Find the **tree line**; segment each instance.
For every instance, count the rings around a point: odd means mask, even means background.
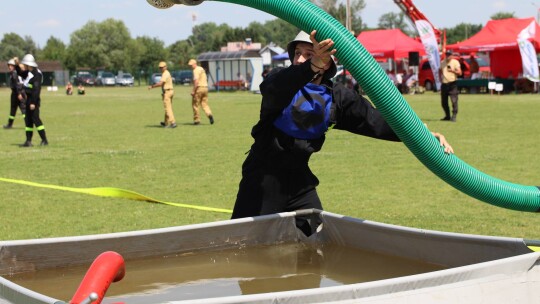
[[[113,71],[125,71],[137,75],[143,70],[147,75],[156,70],[156,63],[163,60],[167,61],[170,69],[186,69],[189,58],[196,58],[198,54],[211,51],[219,51],[221,47],[232,41],[243,41],[247,38],[264,45],[271,43],[284,48],[289,40],[296,35],[299,29],[285,21],[280,19],[269,20],[263,23],[253,22],[246,27],[233,28],[225,24],[218,25],[212,22],[204,23],[193,27],[191,35],[183,40],[179,40],[168,46],[159,38],[144,36],[133,38],[123,21],[112,18],[100,22],[90,21],[72,33],[68,44],[53,36],[49,38],[43,48],[38,47],[31,36],[22,37],[15,33],[6,33],[0,42],[0,58],[6,59],[30,53],[34,54],[38,61],[52,60],[61,62],[66,69],[73,71],[84,68],[92,70],[103,69]],[[350,29],[356,35],[365,30],[398,28],[411,37],[418,35],[403,13],[388,13],[381,16],[376,28],[370,28],[362,20],[361,13],[365,6],[364,0],[350,0]],[[454,27],[446,29],[447,43],[455,43],[468,38],[481,30],[483,24],[471,24],[461,23]],[[346,24],[346,6],[337,0],[311,0],[343,24]],[[500,12],[490,18],[499,19],[514,17],[513,13]]]

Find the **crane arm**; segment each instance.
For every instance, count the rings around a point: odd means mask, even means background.
[[[424,20],[428,22],[431,26],[432,27],[435,34],[438,42],[440,42],[441,38],[441,31],[434,26],[433,25],[425,15],[416,7],[412,1],[413,0],[394,0],[394,1],[403,12],[412,22],[414,26],[417,20]]]

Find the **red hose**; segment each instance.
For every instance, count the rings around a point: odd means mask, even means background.
[[[124,258],[119,254],[112,251],[108,251],[99,255],[94,261],[88,270],[86,274],[73,297],[69,303],[72,304],[78,304],[87,299],[91,293],[95,293],[98,295],[98,299],[94,303],[99,304],[103,299],[111,283],[119,281],[124,277],[125,271]]]

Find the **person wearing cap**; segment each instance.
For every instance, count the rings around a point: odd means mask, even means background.
[[[40,96],[43,77],[42,72],[40,71],[33,55],[29,54],[26,54],[21,61],[27,71],[27,75],[23,82],[24,89],[27,95],[26,102],[26,111],[25,122],[26,126],[25,130],[26,136],[26,141],[20,146],[25,147],[31,147],[32,145],[33,131],[35,126],[41,139],[40,146],[46,146],[49,144],[47,138],[44,125],[40,117],[41,100],[41,96]]]
[[[172,105],[174,94],[172,77],[170,73],[167,69],[167,64],[163,61],[161,61],[158,66],[162,73],[160,81],[154,84],[149,86],[148,89],[152,89],[158,87],[162,87],[162,98],[165,114],[163,122],[160,122],[161,126],[168,128],[176,128],[177,126],[173,112]]]
[[[23,89],[22,78],[18,75],[23,73],[22,72],[19,66],[18,58],[14,57],[7,62],[8,67],[9,71],[9,75],[11,91],[10,101],[10,111],[7,124],[2,126],[5,129],[11,129],[13,125],[14,120],[16,116],[17,108],[19,108],[24,119],[25,115],[25,93]]]
[[[459,54],[454,55],[451,51],[446,51],[446,58],[443,59],[441,63],[439,72],[442,84],[441,85],[441,103],[445,116],[440,120],[456,122],[458,110],[458,98],[459,90],[457,84],[458,77],[462,74],[460,62],[457,59]],[[450,115],[450,109],[448,101],[449,97],[452,104],[452,115]]]
[[[194,125],[200,125],[200,120],[199,107],[203,107],[202,108],[209,120],[210,124],[214,124],[214,118],[211,110],[208,104],[208,83],[207,76],[205,70],[201,67],[197,65],[197,61],[194,59],[189,59],[188,64],[193,70],[193,88],[191,92],[192,100],[193,117]]]
[[[325,134],[330,129],[339,129],[366,136],[389,141],[400,141],[397,135],[370,102],[352,89],[347,88],[342,83],[330,81],[338,71],[332,56],[336,53],[332,39],[316,40],[316,30],[309,34],[301,32],[286,46],[292,65],[286,68],[274,68],[260,85],[262,100],[259,120],[251,132],[254,142],[242,167],[242,175],[232,216],[233,219],[311,208],[322,209],[322,205],[316,190],[319,181],[310,169],[308,163],[312,154],[321,150],[325,140]],[[296,226],[308,236],[314,228],[305,217],[298,216]],[[437,137],[447,153],[453,153],[452,148],[441,134],[431,133]]]

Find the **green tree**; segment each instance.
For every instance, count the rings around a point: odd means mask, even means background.
[[[66,51],[66,45],[59,39],[52,36],[47,40],[47,41],[45,46],[41,52],[41,56],[42,60],[53,60],[63,62],[65,57]]]
[[[141,59],[143,54],[143,49],[139,43],[134,39],[130,39],[126,44],[126,46],[122,55],[123,64],[117,70],[128,71],[135,75],[139,74],[141,65],[140,64]]]
[[[100,68],[110,69],[114,70],[127,69],[129,65],[129,51],[134,49],[130,44],[131,37],[129,32],[123,21],[108,19],[100,23],[94,21],[90,21],[80,29],[71,34],[70,39],[70,44],[67,50],[65,63],[70,69],[74,69],[78,67],[86,67],[94,70]]]
[[[415,36],[416,32],[415,29],[411,29],[407,23],[405,14],[403,12],[397,13],[391,12],[384,14],[379,18],[378,27],[382,29],[400,29],[404,33],[410,36]]]
[[[216,45],[218,51],[221,46],[225,46],[228,42],[233,42],[244,41],[245,38],[243,29],[238,27],[236,28],[232,28],[225,24],[221,24],[223,25],[220,25],[220,30],[222,33],[222,35],[217,34],[220,38],[219,46]]]
[[[133,46],[131,42],[131,36],[129,31],[122,20],[108,19],[98,24],[98,29],[101,36],[100,42],[102,50],[106,56],[104,56],[104,61],[100,64],[105,68],[115,71],[120,70],[130,70],[131,60],[131,54],[133,51]]]
[[[0,54],[1,58],[6,58],[19,57],[21,60],[24,55],[29,53],[34,55],[37,61],[39,57],[37,53],[37,48],[35,43],[31,37],[29,36],[22,37],[15,33],[5,33],[0,43]]]
[[[261,35],[265,38],[260,38],[252,40],[255,42],[259,42],[263,44],[263,46],[272,42],[278,46],[285,48],[288,42],[297,35],[300,30],[295,26],[281,19],[275,18],[277,19],[266,21],[260,29]],[[258,24],[251,23],[249,27],[258,27]]]
[[[446,29],[446,33],[447,43],[450,44],[456,43],[465,40],[469,38],[480,31],[484,27],[480,24],[475,24],[461,23],[456,26],[452,28]]]
[[[515,13],[511,12],[499,12],[489,17],[493,20],[497,20],[511,18],[515,18]]]
[[[183,41],[178,41],[174,43],[168,47],[168,51],[170,55],[169,59],[173,62],[173,67],[176,69],[186,69],[190,66],[187,64],[190,58],[196,58],[196,54],[194,52],[192,47],[187,40],[181,40]]]
[[[253,42],[257,42],[263,44],[261,45],[265,45],[271,42],[267,40],[267,36],[264,34],[266,33],[265,26],[264,24],[257,22],[251,22],[247,27],[245,30],[245,34],[246,38],[251,38]]]
[[[101,39],[98,23],[94,21],[90,21],[80,29],[74,32],[70,36],[70,43],[67,49],[65,64],[69,69],[74,70],[78,68],[86,68],[95,69],[103,65],[105,55],[102,48]]]
[[[225,45],[227,41],[224,37],[227,35],[230,35],[230,29],[231,29],[228,25],[224,24],[218,26],[216,23],[211,22],[205,23],[195,26],[192,31],[192,35],[188,37],[188,40],[194,49],[197,54],[205,52],[214,51],[219,51],[221,46]]]
[[[158,63],[161,61],[167,61],[168,53],[164,46],[164,42],[159,39],[145,36],[135,38],[135,47],[140,53],[138,63],[137,65],[143,70],[147,76],[154,72],[158,71]]]
[[[26,51],[26,45],[25,41],[22,37],[15,33],[6,33],[3,38],[1,42],[0,41],[2,49],[8,46],[12,47],[14,49],[18,50],[18,53],[12,54],[8,54],[10,55],[6,57],[12,57],[17,56],[22,57]]]
[[[15,46],[9,44],[3,45],[5,44],[1,44],[0,47],[0,57],[3,58],[7,58],[8,60],[14,57],[19,57],[17,58],[22,59],[22,54],[24,54],[24,52],[20,49]]]
[[[339,21],[342,25],[346,26],[347,14],[347,5],[343,1],[333,0],[311,0],[311,2],[322,8],[325,11]],[[366,26],[362,21],[360,14],[366,5],[364,0],[350,0],[350,7],[351,29],[354,33],[358,33],[362,31]]]
[[[256,43],[260,43],[264,46],[272,42],[273,43],[284,48],[288,42],[298,33],[299,29],[293,25],[283,20],[276,18],[276,19],[267,21],[263,24],[256,22],[252,22],[245,28],[238,27],[232,28],[225,24],[218,25],[212,22],[204,23],[194,27],[191,35],[185,40],[181,40],[174,43],[168,48],[172,60],[180,66],[185,63],[185,58],[196,57],[200,54],[206,52],[213,52],[220,51],[221,47],[226,46],[228,42],[239,42],[249,38]]]
[[[40,50],[36,45],[36,44],[31,36],[25,36],[24,39],[24,53],[27,54],[32,54],[37,58],[35,59],[40,59],[41,57]]]

